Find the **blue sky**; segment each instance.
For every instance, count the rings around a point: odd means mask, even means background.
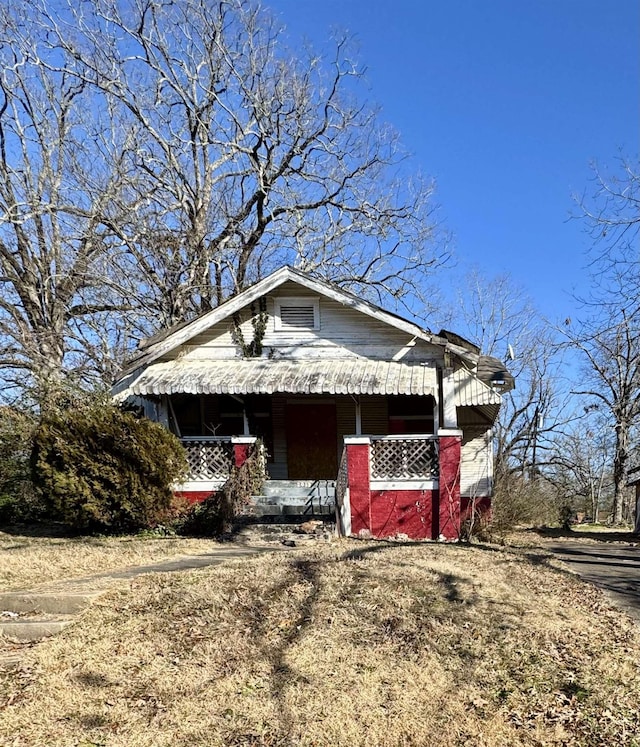
[[[570,316],[574,305],[569,293],[584,286],[584,252],[590,244],[582,223],[568,218],[574,208],[571,195],[590,188],[590,162],[611,166],[621,151],[635,159],[640,149],[640,2],[634,0],[338,0],[264,0],[283,21],[293,39],[305,37],[321,50],[333,28],[349,30],[359,42],[360,62],[366,65],[370,100],[382,106],[383,117],[400,131],[404,144],[413,155],[415,167],[437,180],[437,199],[447,228],[453,233],[458,270],[474,265],[489,276],[507,273],[532,296],[542,313],[553,319]]]

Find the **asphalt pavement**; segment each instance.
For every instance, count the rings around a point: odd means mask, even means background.
[[[549,544],[545,544],[545,548],[553,553],[584,579],[603,589],[614,602],[640,623],[640,537],[637,542],[624,543],[600,542],[559,541]]]

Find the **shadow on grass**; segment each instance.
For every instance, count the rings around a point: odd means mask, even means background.
[[[83,536],[83,533],[78,530],[73,530],[68,526],[60,522],[49,521],[38,523],[0,525],[0,531],[7,535],[37,538],[74,538]]]

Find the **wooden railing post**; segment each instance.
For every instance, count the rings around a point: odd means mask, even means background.
[[[349,494],[351,521],[351,534],[357,534],[364,530],[371,531],[370,471],[370,439],[365,436],[345,436],[344,441],[347,457],[347,482]]]
[[[253,436],[235,436],[230,440],[232,440],[234,455],[234,465],[238,468],[242,466],[248,458],[251,452],[253,445],[257,442],[257,437]]]

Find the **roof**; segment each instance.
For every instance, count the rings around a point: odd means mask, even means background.
[[[113,392],[116,400],[123,400],[130,396],[156,396],[182,393],[191,394],[220,394],[239,395],[283,393],[301,395],[437,395],[437,375],[435,365],[351,358],[336,360],[274,360],[266,358],[255,359],[209,360],[188,361],[183,359],[156,363],[124,378]],[[454,373],[455,401],[456,406],[500,405],[500,395],[467,371],[459,370]]]
[[[455,402],[456,406],[471,406],[494,405],[500,405],[501,401],[501,394],[465,370],[460,369],[454,372]]]
[[[436,366],[354,358],[335,360],[276,360],[261,358],[217,361],[207,360],[190,361],[180,360],[155,363],[138,373],[126,377],[114,390],[115,397],[120,400],[132,395],[163,395],[180,393],[203,394],[267,394],[280,393],[317,395],[322,394],[435,395],[437,388]]]
[[[213,326],[234,314],[286,282],[292,281],[314,292],[327,297],[409,334],[414,337],[435,345],[439,345],[475,366],[479,357],[466,346],[458,345],[434,334],[424,328],[332,284],[312,277],[305,273],[285,265],[270,275],[211,311],[207,312],[193,320],[161,331],[143,343],[137,353],[129,361],[123,372],[125,376],[141,366],[149,365]]]

